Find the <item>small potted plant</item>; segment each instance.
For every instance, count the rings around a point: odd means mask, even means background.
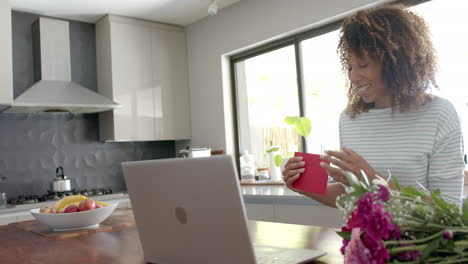
[[[285,123],[289,125],[293,125],[297,133],[306,139],[310,135],[311,129],[311,124],[310,120],[306,117],[291,116],[287,116],[284,120]],[[280,169],[279,169],[283,162],[283,157],[279,151],[279,146],[273,146],[269,148],[265,151],[269,154],[270,158],[270,168],[271,172],[272,180],[279,180],[274,178],[274,174],[278,174],[281,175]]]

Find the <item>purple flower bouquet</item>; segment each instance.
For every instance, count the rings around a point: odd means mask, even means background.
[[[370,263],[468,263],[468,204],[463,205],[462,210],[457,206],[446,201],[442,198],[439,190],[431,192],[421,186],[422,190],[407,186],[402,187],[394,177],[393,182],[397,190],[390,189],[387,184],[391,177],[386,180],[379,178],[370,182],[365,174],[361,174],[361,180],[349,172],[344,172],[351,186],[345,195],[341,196],[337,199],[337,207],[344,212],[345,224],[338,233],[344,239],[341,251],[344,255],[345,263],[359,264]]]

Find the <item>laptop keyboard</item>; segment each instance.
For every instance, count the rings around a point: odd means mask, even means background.
[[[257,257],[256,258],[256,263],[259,264],[296,264],[300,261],[296,259],[282,257],[274,256],[259,256]]]

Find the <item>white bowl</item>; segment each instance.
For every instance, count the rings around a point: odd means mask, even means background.
[[[117,206],[119,202],[112,204],[105,207],[80,212],[70,213],[39,213],[40,208],[32,209],[30,211],[31,213],[39,222],[48,226],[54,231],[64,231],[81,229],[92,228],[97,228],[101,222],[111,215]]]

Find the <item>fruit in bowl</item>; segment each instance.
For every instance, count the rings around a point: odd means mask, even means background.
[[[97,209],[108,206],[109,204],[101,201],[97,201],[90,199],[85,196],[81,195],[72,195],[74,196],[69,196],[62,199],[56,202],[54,206],[44,206],[39,209],[39,213],[71,213]]]
[[[45,207],[40,208],[40,213],[56,213],[55,207],[43,206]]]
[[[89,228],[97,228],[101,222],[111,215],[119,203],[110,204],[103,202],[93,200],[81,195],[72,195],[64,198],[56,202],[54,206],[45,206],[41,208],[33,209],[29,212],[40,222],[48,226],[55,231],[62,231]]]
[[[78,207],[79,206],[77,206],[73,204],[70,204],[72,205],[68,205],[64,210],[63,213],[73,213],[78,212],[80,211]]]

